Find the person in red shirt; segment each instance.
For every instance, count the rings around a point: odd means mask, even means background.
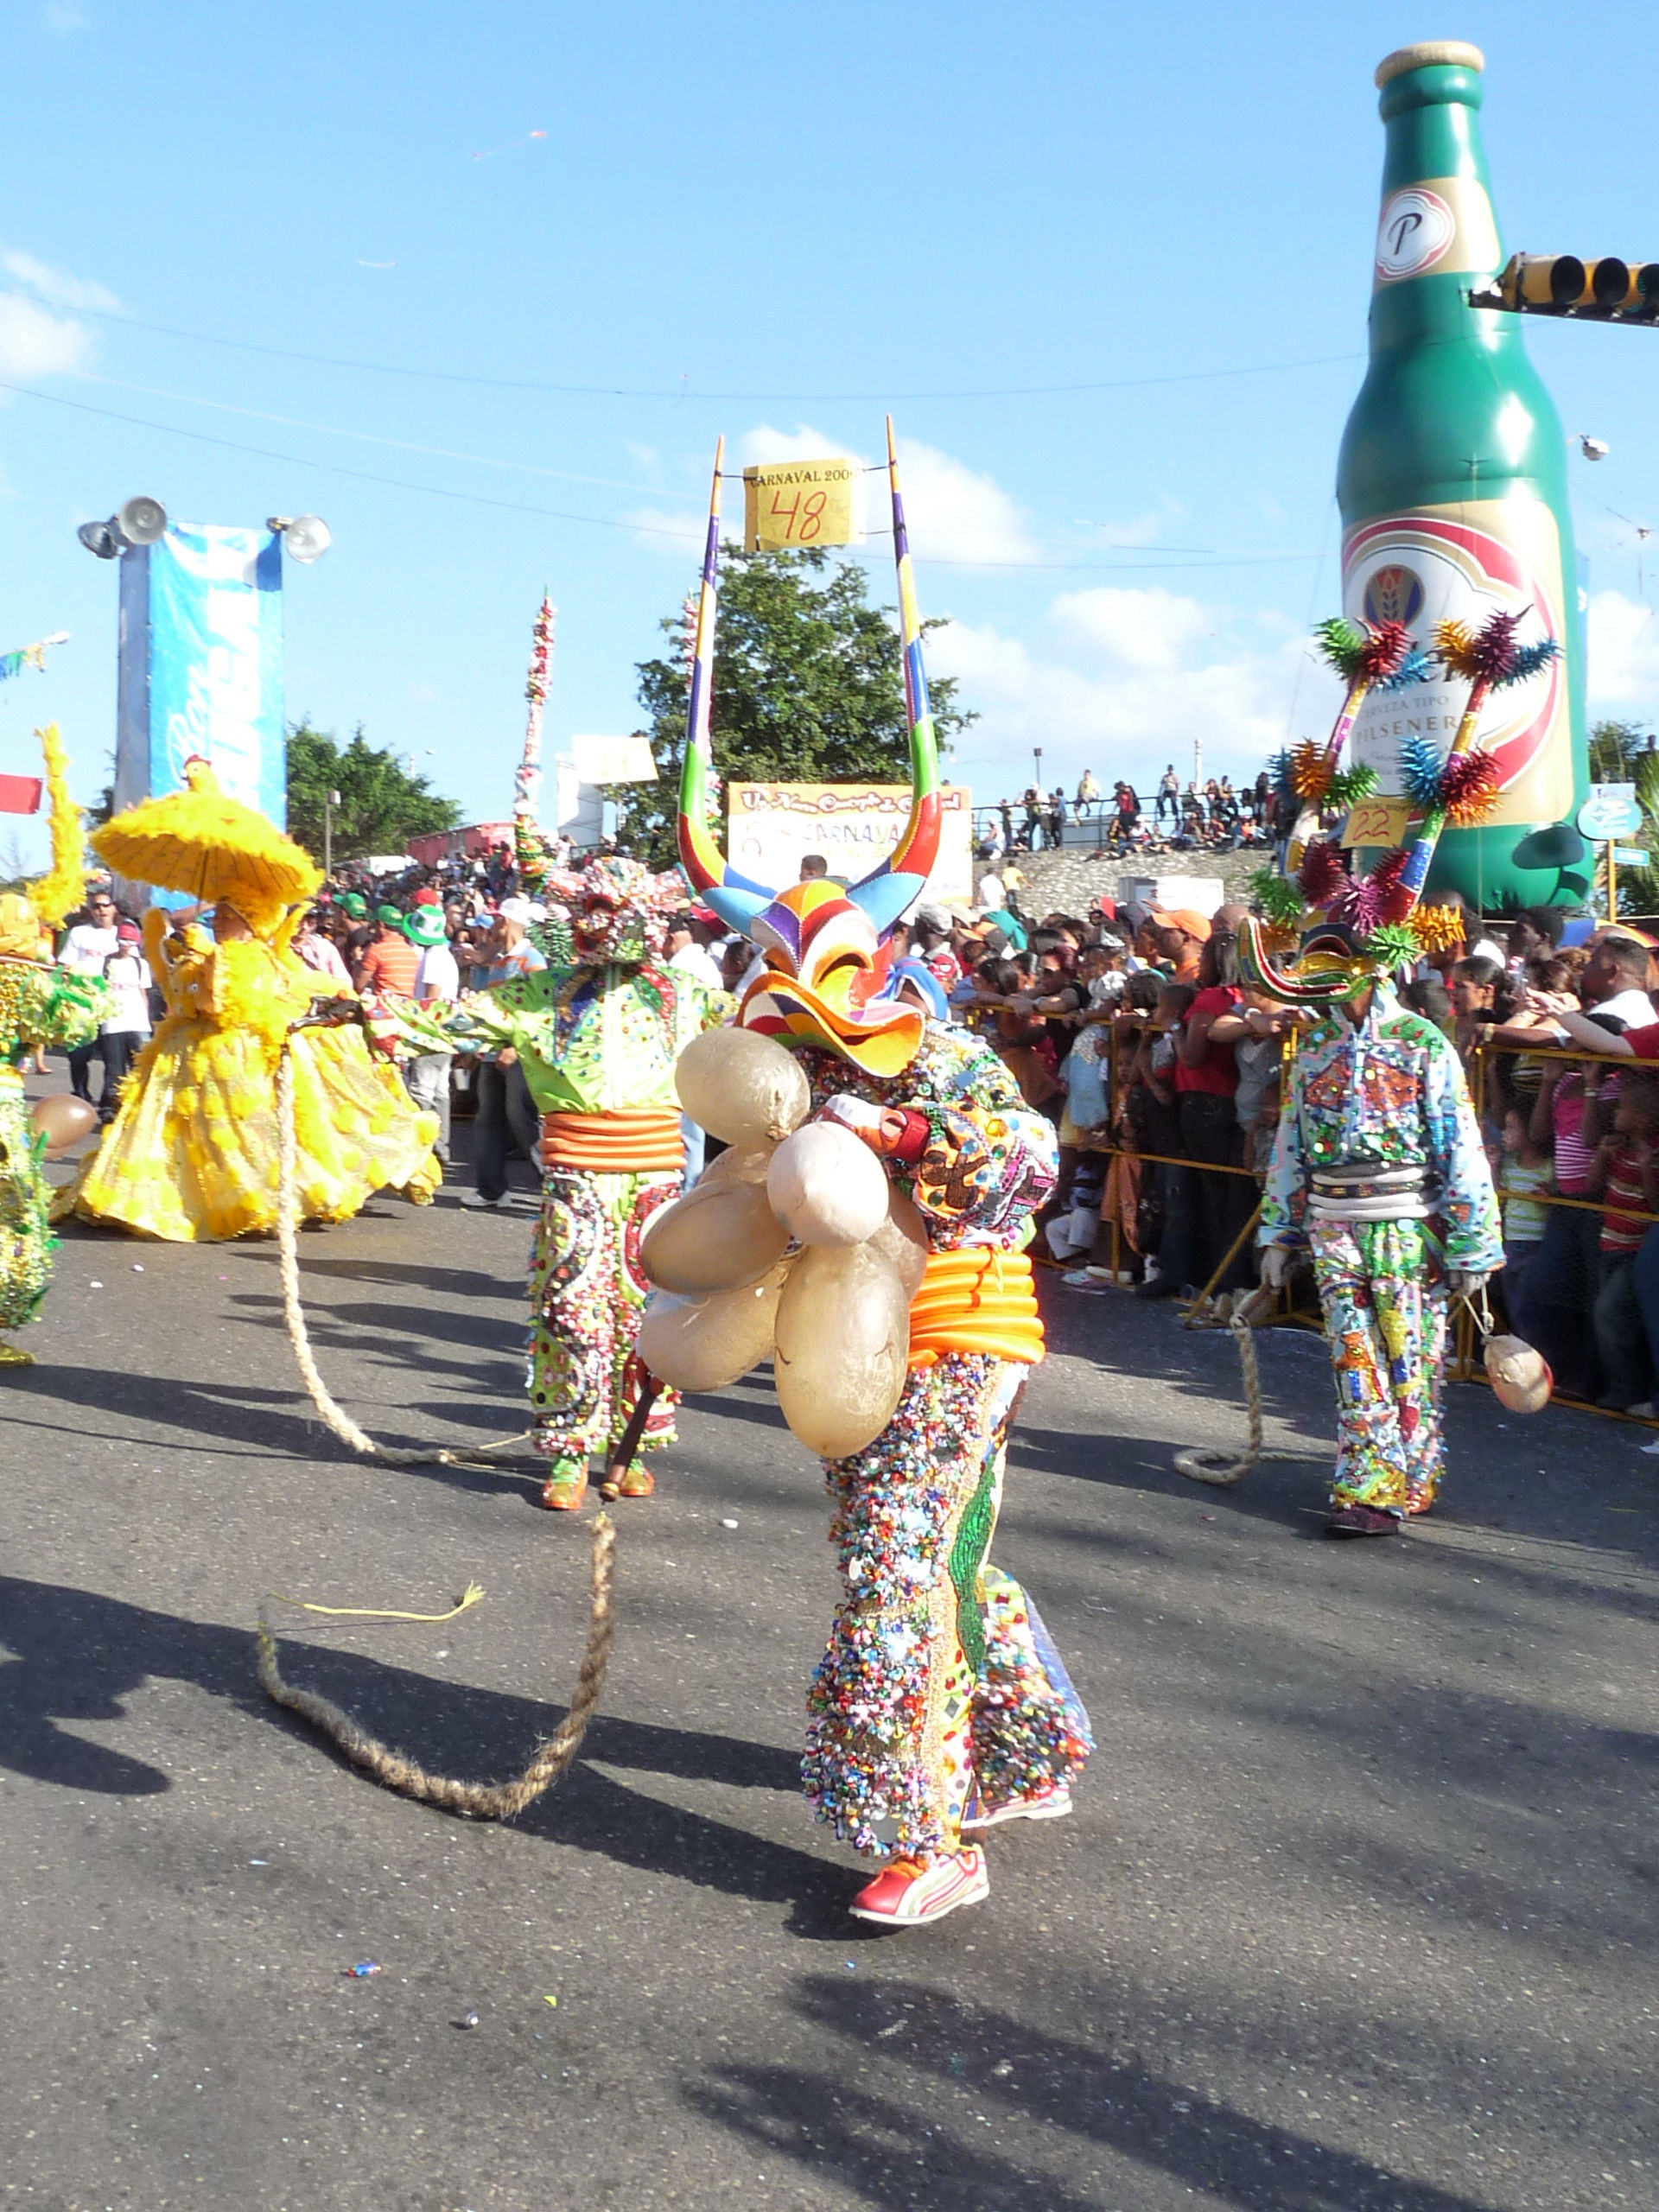
[[[951,915],[943,904],[930,901],[916,910],[910,925],[912,957],[920,961],[938,981],[947,997],[963,980],[963,971],[950,945]]]
[[[1244,1229],[1254,1208],[1255,1195],[1253,1181],[1241,1174],[1202,1172],[1204,1168],[1236,1170],[1243,1166],[1243,1137],[1234,1105],[1239,1075],[1233,1046],[1248,1033],[1239,975],[1236,939],[1230,932],[1212,931],[1203,944],[1197,973],[1198,991],[1176,1035],[1174,1077],[1183,1154],[1199,1166],[1194,1183],[1196,1262],[1201,1281],[1208,1281]],[[1237,1252],[1218,1289],[1244,1288],[1255,1281],[1254,1256],[1246,1244]]]
[[[402,921],[384,923],[380,937],[370,944],[365,953],[358,971],[358,988],[364,993],[382,993],[406,998],[413,996],[421,954],[405,933]]]
[[[1634,1263],[1645,1237],[1656,1163],[1655,1140],[1659,1132],[1659,1088],[1650,1075],[1630,1071],[1620,1074],[1612,1129],[1599,1140],[1590,1163],[1586,1194],[1605,1198],[1600,1229],[1600,1285],[1594,1308],[1595,1332],[1608,1387],[1597,1402],[1605,1409],[1652,1415],[1652,1370]]]

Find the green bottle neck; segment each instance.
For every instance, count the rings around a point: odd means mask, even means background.
[[[1405,73],[1385,85],[1379,105],[1386,135],[1376,266],[1370,318],[1371,354],[1425,341],[1459,338],[1496,360],[1518,350],[1518,332],[1508,327],[1508,317],[1469,309],[1465,295],[1472,279],[1495,273],[1502,260],[1478,119],[1483,89],[1479,73],[1463,65],[1433,64]],[[1442,249],[1428,257],[1427,243],[1438,235]]]
[[[1382,194],[1434,176],[1468,176],[1490,189],[1478,118],[1483,95],[1479,73],[1463,67],[1437,65],[1414,70],[1391,80],[1383,89],[1379,105],[1386,131]]]

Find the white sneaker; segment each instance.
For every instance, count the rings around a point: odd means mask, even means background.
[[[487,1198],[474,1189],[461,1193],[460,1203],[466,1207],[477,1210],[499,1210],[505,1202],[505,1197],[493,1198]]]
[[[1068,1287],[1096,1293],[1104,1291],[1109,1281],[1109,1276],[1103,1277],[1086,1267],[1065,1272],[1062,1276],[1062,1282]]]

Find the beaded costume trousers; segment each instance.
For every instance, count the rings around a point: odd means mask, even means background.
[[[1309,1218],[1306,1226],[1335,1376],[1338,1412],[1338,1452],[1331,1501],[1400,1514],[1427,1512],[1434,1502],[1445,1465],[1440,1403],[1449,1295],[1438,1241],[1421,1219],[1349,1223]]]
[[[566,1166],[545,1169],[542,1207],[532,1248],[530,1281],[531,1321],[528,1366],[535,1450],[550,1459],[580,1460],[606,1453],[620,1441],[636,1402],[644,1374],[634,1351],[640,1314],[650,1287],[639,1268],[639,1242],[653,1211],[678,1195],[683,1183],[680,1173],[609,1173]],[[652,1409],[641,1443],[648,1449],[674,1441],[677,1395],[664,1388]]]
[[[859,1851],[876,1857],[956,1851],[969,1795],[992,1807],[1069,1782],[1093,1747],[1087,1718],[1035,1611],[1020,1586],[987,1563],[1000,1502],[1008,1427],[1029,1367],[990,1355],[948,1352],[929,1366],[912,1367],[893,1421],[864,1452],[826,1465],[845,1595],[811,1685],[803,1783],[817,1814]]]
[[[41,1165],[41,1146],[34,1129],[22,1078],[10,1067],[0,1068],[0,1329],[11,1330],[35,1319],[50,1281],[50,1255],[56,1245],[48,1224],[48,1187]]]

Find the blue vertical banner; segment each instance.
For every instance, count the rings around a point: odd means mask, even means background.
[[[280,828],[286,821],[285,735],[282,668],[281,539],[264,529],[173,523],[157,542],[123,555],[116,794],[117,809],[183,787],[185,762],[194,755],[209,761],[226,794],[258,810]]]

